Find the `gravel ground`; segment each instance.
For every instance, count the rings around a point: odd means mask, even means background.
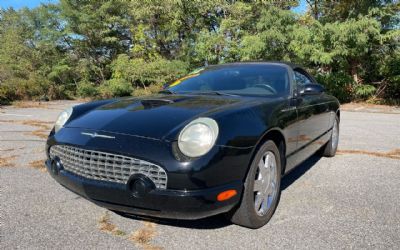
[[[306,249],[333,249],[341,248],[400,249],[400,155],[400,115],[395,113],[390,114],[361,112],[342,112],[341,135],[338,155],[333,158],[322,158],[314,156],[284,178],[283,183],[281,201],[275,214],[270,223],[258,230],[251,230],[227,223],[221,216],[195,221],[177,221],[165,220],[145,221],[138,218],[124,218],[97,206],[68,191],[55,182],[42,168],[40,163],[44,158],[45,135],[60,111],[75,102],[52,102],[32,107],[7,107],[0,109],[0,249],[27,249],[94,249],[126,248],[135,249],[275,249],[295,248]]]

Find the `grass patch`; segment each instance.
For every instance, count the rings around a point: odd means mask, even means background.
[[[25,147],[20,147],[18,148],[12,148],[4,149],[0,149],[0,152],[12,152],[12,151],[25,149]]]
[[[15,167],[15,163],[11,162],[17,157],[14,155],[13,156],[1,157],[0,155],[0,167]]]
[[[365,102],[368,103],[380,105],[384,105],[400,107],[400,99],[386,98],[378,98],[374,97],[369,99]]]
[[[151,242],[155,235],[156,235],[155,224],[151,222],[144,222],[143,224],[144,226],[136,231],[131,233],[128,237],[124,237],[128,234],[127,233],[119,229],[116,225],[112,223],[110,219],[110,215],[108,211],[100,218],[98,222],[100,230],[107,233],[111,234],[115,236],[122,237],[134,243],[138,246],[146,250],[160,250],[164,248],[157,246],[151,244]]]
[[[8,152],[13,151],[16,149],[10,148],[8,149],[0,149],[0,152]]]
[[[125,232],[119,229],[118,228],[117,226],[110,222],[110,216],[108,212],[108,210],[99,220],[99,229],[104,232],[110,233],[116,236],[125,236],[126,234]]]
[[[30,167],[37,169],[43,172],[47,171],[46,170],[46,169],[45,165],[44,160],[35,160],[37,161],[33,161],[29,163]]]
[[[42,139],[47,139],[49,134],[49,131],[45,130],[35,130],[30,132],[26,132],[23,134],[28,135],[32,135],[38,137]]]
[[[131,234],[128,239],[144,249],[149,250],[156,250],[163,249],[162,247],[156,246],[151,244],[151,241],[154,237],[156,235],[155,224],[151,222],[144,222],[143,224],[144,226]]]
[[[0,122],[7,123],[18,123],[18,120],[0,120]]]
[[[16,101],[12,103],[12,106],[19,108],[47,108],[47,105],[40,102],[26,101]]]
[[[38,128],[38,129],[31,131],[26,132],[23,134],[28,135],[32,135],[38,137],[42,139],[47,139],[50,129],[51,131],[52,126],[53,122],[44,121],[36,120],[24,120],[20,121],[15,121],[21,124]]]
[[[37,128],[36,130],[24,132],[24,135],[32,135],[38,137],[42,139],[47,139],[50,131],[52,127],[53,122],[48,121],[32,120],[0,120],[0,122],[11,123],[16,123],[33,127]]]
[[[400,149],[396,149],[386,152],[379,152],[360,150],[337,150],[337,153],[340,154],[357,154],[373,156],[386,158],[395,159],[400,159]]]
[[[53,124],[53,122],[46,121],[34,120],[25,120],[21,121],[21,124],[26,125],[27,125],[44,129],[51,129],[51,124]]]

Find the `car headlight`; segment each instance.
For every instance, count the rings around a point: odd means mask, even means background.
[[[73,110],[73,108],[71,107],[69,108],[68,108],[62,112],[60,114],[58,117],[54,127],[55,128],[55,132],[58,132],[64,125],[68,120],[72,114]]]
[[[189,157],[198,157],[203,155],[207,153],[214,145],[218,135],[219,130],[217,122],[211,118],[207,118],[203,117],[194,120],[184,127],[180,133],[178,140],[178,146],[181,152],[185,155]]]

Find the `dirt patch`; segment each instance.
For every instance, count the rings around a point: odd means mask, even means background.
[[[104,232],[110,233],[117,236],[125,236],[126,234],[125,232],[121,230],[115,225],[110,221],[110,216],[108,212],[107,212],[100,218],[99,223],[99,229]]]
[[[15,160],[16,156],[14,154],[13,156],[1,157],[0,155],[0,167],[15,167],[15,163],[11,162],[14,160]]]
[[[153,250],[164,249],[161,247],[150,244],[152,240],[156,234],[155,223],[151,222],[143,222],[143,227],[134,232],[130,235],[128,239],[133,242],[140,247],[147,250]]]
[[[360,150],[337,150],[337,154],[343,155],[344,154],[355,154],[368,155],[372,156],[388,158],[393,159],[400,159],[400,149],[396,149],[386,152],[379,152]]]
[[[29,166],[33,168],[37,169],[43,172],[46,172],[45,161],[46,160],[35,160],[37,161],[33,161],[29,163]]]

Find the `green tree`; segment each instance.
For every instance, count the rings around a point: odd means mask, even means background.
[[[109,66],[112,61],[118,54],[126,52],[131,43],[131,36],[128,24],[130,18],[128,14],[128,2],[119,0],[103,1],[105,0],[86,0],[82,1],[74,0],[60,0],[60,10],[61,16],[65,22],[68,35],[68,42],[74,55],[77,59],[77,65],[79,68],[83,81],[90,81],[99,84],[107,80],[112,75]]]
[[[158,91],[163,84],[199,66],[245,60],[280,60],[291,61],[308,67],[328,89],[345,101],[361,98],[399,98],[399,81],[400,5],[398,0],[379,0],[367,1],[307,0],[310,9],[304,14],[295,14],[290,8],[298,5],[299,1],[275,0],[135,0],[61,0],[58,4],[42,5],[34,9],[0,10],[0,101],[5,102],[17,99],[66,98],[77,96],[110,97],[131,94],[138,95]]]

